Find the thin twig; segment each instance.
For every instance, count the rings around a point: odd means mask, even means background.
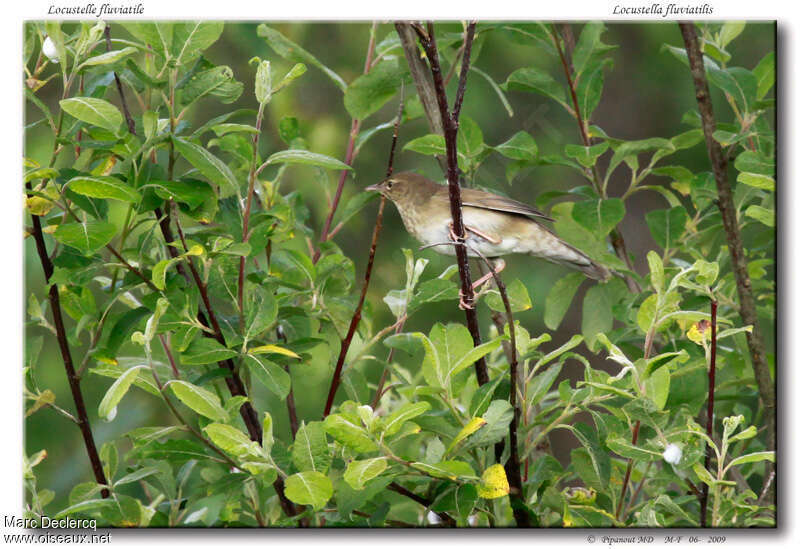
[[[374,227],[368,260],[359,300],[349,326],[348,331],[340,347],[340,351],[332,378],[325,407],[323,413],[323,417],[327,416],[331,411],[336,391],[340,383],[343,366],[350,345],[361,318],[362,310],[371,278],[378,239],[381,233],[384,209],[386,201],[385,197],[381,196],[380,203]],[[393,163],[403,105],[403,99],[401,90],[400,103],[394,129],[393,137],[389,155],[386,179],[390,177],[393,171]]]
[[[120,97],[120,101],[129,132],[133,135],[136,135],[135,128],[135,124],[128,107],[123,90],[121,81],[116,71],[115,70],[114,76],[117,89]],[[107,22],[104,31],[107,51],[111,51],[110,25]]]
[[[428,509],[433,503],[433,501],[418,495],[414,493],[395,482],[393,482],[386,487],[390,490],[402,495],[418,503]],[[455,520],[446,513],[442,512],[432,511],[448,526],[453,527],[457,526]]]
[[[327,241],[332,236],[329,233],[334,216],[338,207],[349,170],[342,170],[340,174],[334,198],[320,238],[320,244]],[[357,154],[355,147],[355,142],[359,132],[361,121],[353,117],[351,125],[345,159],[345,164],[351,167]],[[363,72],[363,74],[367,74],[371,69],[371,63],[375,48],[375,38],[377,22],[373,22]],[[318,247],[315,252],[312,259],[313,263],[317,263],[322,250]]]
[[[711,343],[708,377],[708,393],[706,427],[706,433],[709,438],[713,440],[714,410],[715,384],[716,371],[717,331],[717,300],[711,300]],[[700,503],[700,527],[707,527],[707,508],[709,492],[709,485],[704,483]],[[704,459],[704,465],[707,471],[710,465],[710,448],[706,447]]]
[[[758,321],[748,268],[737,218],[737,213],[727,172],[727,161],[718,142],[713,137],[716,127],[706,74],[694,24],[685,22],[679,24],[687,52],[708,153],[715,179],[718,196],[717,205],[721,214],[734,273],[740,304],[739,312],[745,325],[752,325],[752,331],[745,333],[752,360],[755,377],[759,393],[764,409],[764,421],[767,427],[767,450],[775,451],[775,389],[767,362],[763,341]],[[765,485],[775,466],[768,462]]]

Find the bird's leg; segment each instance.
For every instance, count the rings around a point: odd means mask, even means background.
[[[479,236],[484,239],[493,244],[498,245],[502,243],[502,240],[491,236],[469,225],[464,225],[465,230]],[[453,225],[452,220],[449,224],[449,235],[451,240],[455,242],[459,240],[453,229]]]
[[[480,286],[484,284],[494,276],[490,269],[490,272],[484,275],[472,284],[473,290],[477,290]],[[506,263],[502,258],[498,258],[493,261],[494,273],[498,274],[504,270]]]

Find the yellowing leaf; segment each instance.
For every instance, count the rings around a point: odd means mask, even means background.
[[[300,359],[301,357],[297,354],[292,351],[276,345],[270,344],[256,347],[248,350],[248,353],[256,355],[259,354],[265,354],[269,353],[278,354]]]
[[[709,338],[709,330],[707,325],[706,327],[707,322],[701,321],[692,324],[686,335],[689,340],[699,345],[703,345],[705,341]]]
[[[493,499],[502,497],[509,494],[510,490],[505,471],[501,464],[495,464],[486,469],[481,477],[482,481],[478,488],[478,495],[483,498],[488,499]]]
[[[487,423],[482,417],[475,417],[469,421],[455,437],[447,449],[446,454],[447,454],[460,442],[475,432]]]

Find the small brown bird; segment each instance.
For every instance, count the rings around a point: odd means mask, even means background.
[[[525,253],[582,271],[587,276],[593,279],[605,281],[612,275],[609,269],[595,262],[582,252],[557,237],[552,230],[540,223],[538,219],[554,221],[545,214],[527,205],[505,197],[474,189],[462,188],[461,193],[468,256],[477,258],[476,249],[487,258],[493,259],[512,253]],[[434,245],[439,254],[455,255],[454,246],[437,244],[451,242],[451,217],[448,188],[413,172],[403,172],[392,176],[378,184],[366,187],[367,191],[378,191],[395,204],[409,233],[426,246]],[[501,270],[506,265],[500,259],[496,265],[496,270]]]

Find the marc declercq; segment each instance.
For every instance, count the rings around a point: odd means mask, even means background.
[[[79,6],[62,6],[50,5],[48,15],[93,15],[98,18],[105,16],[132,15],[140,15],[144,14],[144,9],[143,4],[131,5],[113,5],[109,3],[104,3],[98,6],[92,3]]]

